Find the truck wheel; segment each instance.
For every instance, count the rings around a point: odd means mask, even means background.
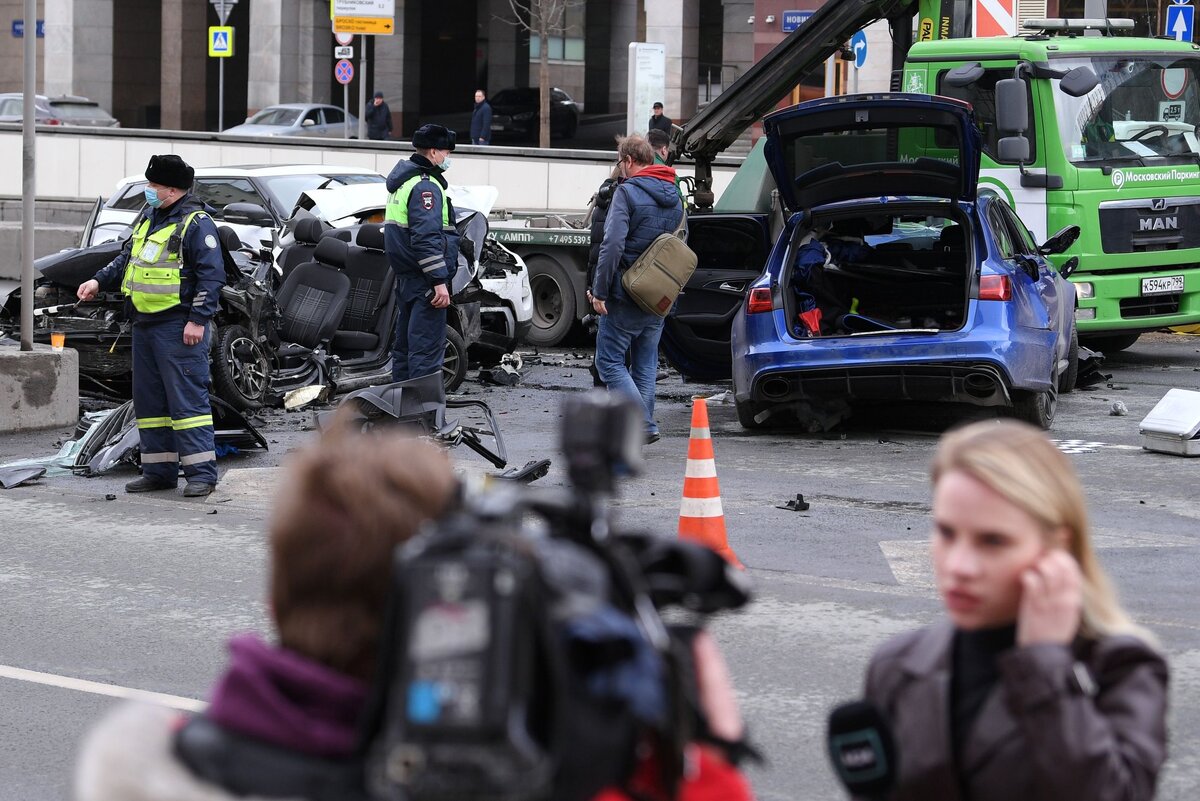
[[[443,359],[442,369],[445,389],[446,393],[453,393],[463,382],[467,373],[467,350],[464,340],[457,330],[447,326],[446,333],[446,344]]]
[[[1058,388],[1060,394],[1068,393],[1074,390],[1077,381],[1079,369],[1079,341],[1077,329],[1073,323],[1072,327],[1067,355],[1067,367],[1065,372],[1060,376]]]
[[[1132,334],[1118,334],[1084,338],[1084,344],[1091,349],[1107,354],[1126,350],[1138,341],[1140,333]]]
[[[552,346],[558,344],[567,334],[576,320],[576,303],[574,285],[566,269],[557,261],[547,256],[535,255],[526,259],[533,299],[532,326],[526,336],[527,343],[537,346]]]
[[[243,325],[232,324],[219,327],[212,354],[212,382],[217,395],[239,410],[253,410],[261,407],[268,387],[270,372],[270,361],[262,346]]]

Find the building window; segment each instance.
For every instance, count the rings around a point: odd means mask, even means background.
[[[583,37],[585,10],[582,5],[572,5],[565,8],[563,27],[553,30],[548,38],[548,57],[550,61],[583,62],[585,58],[585,41]],[[541,56],[540,39],[535,32],[530,32],[530,62],[539,61]]]

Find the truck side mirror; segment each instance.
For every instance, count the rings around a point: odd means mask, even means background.
[[[985,71],[979,62],[974,62],[956,67],[947,72],[943,78],[943,85],[961,88],[972,85],[984,75]]]
[[[1049,238],[1044,244],[1039,247],[1039,252],[1043,255],[1054,255],[1064,252],[1071,247],[1080,235],[1080,228],[1077,224],[1064,227]]]
[[[1099,84],[1099,79],[1088,66],[1080,66],[1070,70],[1061,77],[1059,86],[1062,91],[1072,97],[1081,97],[1087,94]]]
[[[1017,78],[998,80],[995,89],[995,102],[998,127],[1004,132],[1020,134],[1029,129],[1029,112],[1027,98],[1027,90],[1025,81]]]
[[[1016,163],[1023,164],[1029,160],[1030,152],[1030,142],[1022,133],[1014,136],[1001,138],[997,144],[997,151],[998,160],[1002,163]]]

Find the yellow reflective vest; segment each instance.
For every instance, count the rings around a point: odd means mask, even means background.
[[[129,259],[126,265],[122,283],[122,292],[130,297],[136,311],[144,313],[159,313],[181,304],[180,289],[181,284],[180,255],[183,238],[189,224],[201,211],[196,211],[186,216],[182,222],[167,225],[149,234],[150,220],[146,219],[135,229]]]

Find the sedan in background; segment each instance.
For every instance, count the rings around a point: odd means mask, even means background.
[[[493,141],[504,139],[519,140],[537,139],[539,129],[539,113],[540,93],[537,87],[505,89],[495,93],[489,100],[493,112],[492,125]],[[550,102],[551,137],[573,138],[579,125],[580,107],[564,90],[552,88]]]
[[[347,130],[347,117],[349,122],[349,138],[357,138],[358,120],[354,115],[348,115],[340,108],[332,105],[303,103],[291,103],[268,106],[246,119],[245,123],[228,128],[221,133],[250,136],[292,136],[346,138]]]
[[[120,123],[94,101],[76,96],[47,97],[38,95],[35,99],[35,123],[42,125],[62,125],[96,127],[119,127]],[[22,93],[0,93],[0,122],[21,123],[23,119],[24,98]]]

